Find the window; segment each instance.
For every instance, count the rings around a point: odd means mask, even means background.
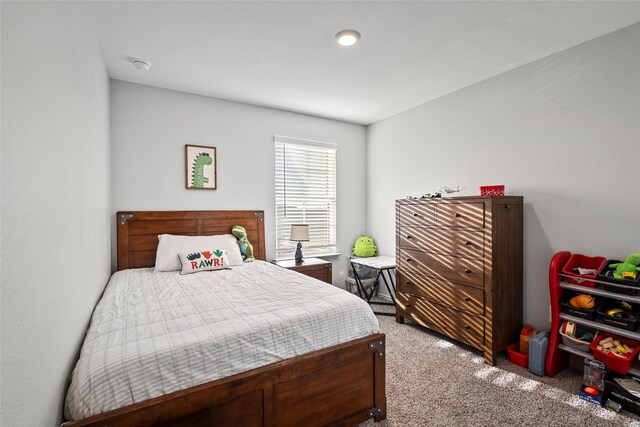
[[[308,224],[310,242],[303,242],[303,255],[307,256],[336,253],[336,156],[337,146],[333,144],[308,141],[285,137],[275,136],[275,187],[276,209],[276,258],[280,259],[294,256],[297,242],[289,242],[291,224]]]

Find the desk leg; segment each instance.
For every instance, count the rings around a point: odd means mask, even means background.
[[[371,298],[373,293],[373,289],[369,295],[366,291],[359,276],[353,263],[351,262],[350,262],[352,269],[353,274],[356,285],[360,298],[362,298],[366,299],[367,303],[370,303]]]
[[[386,273],[389,275],[389,281],[384,274],[384,270],[388,271],[391,269],[378,269],[378,273],[370,292],[367,292],[363,285],[361,280],[356,270],[354,263],[350,261],[352,270],[360,298],[363,294],[368,304],[377,305],[396,306],[395,299],[395,285],[390,272]],[[381,302],[370,302],[379,285],[381,275],[392,299],[393,303]],[[397,317],[396,313],[392,313],[378,312],[374,311],[375,315],[393,316]]]
[[[386,287],[393,302],[395,304],[396,300],[395,299],[396,290],[395,283],[393,280],[391,273],[391,269],[385,269],[380,271],[380,273],[378,277],[381,275]],[[386,270],[388,277],[389,275],[389,281],[387,281],[387,277],[384,273]],[[392,290],[393,287],[393,292]]]

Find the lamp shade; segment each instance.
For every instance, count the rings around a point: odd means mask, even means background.
[[[290,241],[309,241],[309,226],[305,224],[292,224],[290,234]]]

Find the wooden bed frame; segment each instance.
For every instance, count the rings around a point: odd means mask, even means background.
[[[87,418],[65,423],[64,427],[97,426],[285,426],[352,426],[373,417],[377,422],[386,418],[385,374],[385,335],[378,333],[280,362],[134,404]],[[254,249],[255,259],[266,260],[263,211],[162,211],[134,212],[117,213],[118,259],[118,270],[154,266],[158,234],[206,235],[230,233],[232,225],[244,226]]]

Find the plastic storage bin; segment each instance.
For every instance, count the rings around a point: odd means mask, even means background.
[[[598,338],[593,340],[589,347],[596,359],[604,363],[607,368],[615,372],[622,374],[627,374],[634,362],[640,349],[640,343],[633,340],[621,338],[609,333],[604,332],[598,336]],[[601,352],[596,349],[598,342],[610,336],[617,340],[621,343],[634,348],[633,352],[627,355],[627,357],[623,358]]]
[[[572,276],[566,279],[570,283],[588,287],[594,287],[597,285],[593,281],[587,279],[596,279],[598,273],[606,262],[606,258],[599,256],[592,257],[580,254],[572,254],[562,269],[562,273]],[[595,274],[590,274],[582,275],[578,274],[573,271],[576,268],[583,268],[596,270]]]
[[[518,342],[508,346],[507,349],[510,361],[513,363],[518,365],[526,369],[528,366],[529,356],[518,352],[520,343]]]
[[[588,332],[592,333],[594,337],[592,341],[586,342],[570,336],[563,332],[566,321],[564,321],[561,326],[559,332],[561,336],[563,344],[581,351],[588,352],[590,351],[589,347],[590,343],[594,340],[599,336],[599,332],[595,329],[580,325],[576,325],[576,335],[580,337],[583,333]]]
[[[581,294],[572,292],[565,292],[565,293],[561,300],[561,304],[563,312],[578,317],[585,319],[592,320],[596,317],[596,308],[598,307],[599,299],[594,297],[595,301],[596,301],[593,309],[586,309],[574,307],[569,303],[570,299]]]
[[[638,311],[637,306],[631,304],[633,317],[629,318],[620,318],[608,315],[606,312],[612,308],[618,307],[614,301],[608,300],[603,300],[597,307],[597,313],[601,316],[604,323],[613,326],[627,330],[633,330],[636,328],[638,320]]]
[[[623,279],[616,279],[606,273],[610,271],[609,265],[624,262],[619,260],[607,260],[598,273],[598,280],[619,285],[631,286],[634,288],[625,288],[617,286],[604,285],[605,290],[612,292],[628,295],[638,295],[638,289],[633,289],[640,286],[640,273],[635,280]]]

